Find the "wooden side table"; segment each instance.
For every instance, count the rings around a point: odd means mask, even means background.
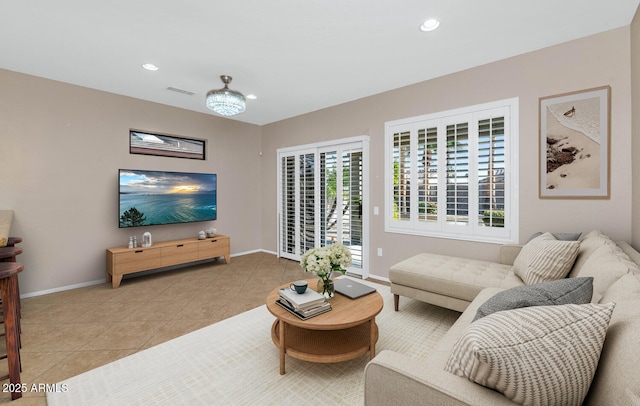
[[[275,289],[267,295],[266,304],[268,309],[276,318],[272,326],[271,334],[273,343],[280,349],[280,374],[285,374],[285,354],[297,359],[311,362],[324,363],[332,363],[345,361],[357,358],[369,352],[372,360],[375,356],[375,345],[378,339],[378,329],[375,318],[383,308],[383,299],[378,292],[353,300],[336,293],[334,297],[329,300],[333,310],[303,321],[275,303],[279,297],[278,290],[291,284],[287,283]],[[317,279],[309,279],[309,286],[316,286]]]
[[[14,400],[21,397],[20,386],[20,377],[21,365],[20,354],[19,299],[19,290],[17,282],[18,275],[23,269],[23,265],[17,262],[0,262],[0,294],[2,297],[2,315],[4,324],[6,345],[6,358],[8,362],[8,375],[0,379],[9,379],[10,384],[14,388],[11,392],[11,399]]]
[[[22,253],[23,252],[22,248],[16,247],[0,247],[0,262],[16,262],[16,256]]]
[[[17,244],[20,243],[24,240],[20,237],[9,237],[7,243],[6,247],[14,247],[16,243]]]

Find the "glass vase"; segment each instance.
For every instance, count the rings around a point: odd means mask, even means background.
[[[329,299],[333,297],[335,293],[334,283],[332,279],[326,278],[328,279],[319,278],[318,281],[317,287],[317,291],[322,294],[323,294],[326,299]]]

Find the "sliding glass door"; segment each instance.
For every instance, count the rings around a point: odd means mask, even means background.
[[[302,254],[312,248],[325,246],[340,242],[350,249],[353,259],[349,273],[364,277],[368,277],[368,266],[366,258],[368,252],[367,241],[368,226],[366,204],[367,194],[366,183],[367,173],[368,137],[359,138],[287,149],[278,150],[279,167],[278,204],[278,255],[288,259],[299,260]]]

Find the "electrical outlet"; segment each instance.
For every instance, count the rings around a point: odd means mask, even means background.
[[[382,248],[378,248],[377,251],[377,255],[381,257],[382,256],[383,256]]]
[[[375,215],[379,215],[379,207],[375,206],[374,206],[373,210],[373,214]]]

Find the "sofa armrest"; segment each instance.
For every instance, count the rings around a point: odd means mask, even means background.
[[[435,406],[469,406],[470,404],[461,401],[431,386],[429,382],[419,375],[425,370],[424,361],[419,361],[399,353],[387,350],[378,353],[374,359],[368,363],[365,369],[365,387],[364,400],[366,406],[409,405],[422,405],[427,404]]]
[[[509,244],[500,246],[500,254],[499,263],[506,265],[513,265],[516,258],[522,249],[522,245]]]
[[[410,405],[451,406],[513,406],[514,403],[499,393],[443,371],[441,367],[430,365],[424,360],[418,360],[393,351],[383,350],[365,367],[365,389],[364,398],[366,406]],[[460,385],[451,385],[451,379],[455,379]],[[469,386],[473,386],[475,390],[469,390]]]

